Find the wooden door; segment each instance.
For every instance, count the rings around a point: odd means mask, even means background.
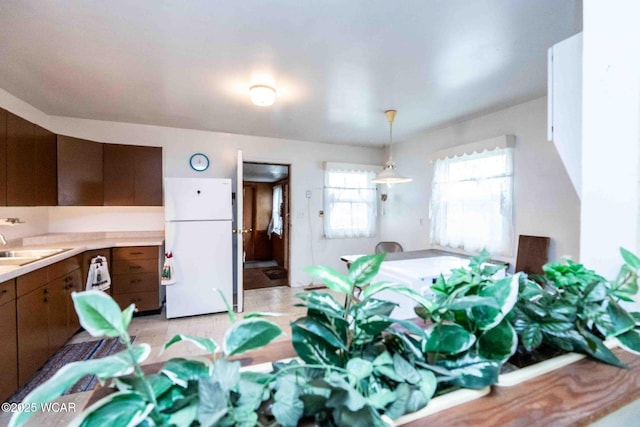
[[[134,181],[135,205],[140,206],[163,206],[162,151],[162,147],[134,146],[135,156],[135,176]]]
[[[133,206],[135,203],[134,193],[135,159],[135,147],[130,145],[110,144],[103,144],[104,186],[104,206]]]
[[[0,108],[0,206],[6,206],[7,177],[6,170],[6,122],[7,114],[6,110]]]
[[[35,204],[39,206],[57,206],[57,138],[55,134],[39,126],[34,125],[35,161]]]
[[[243,205],[244,203],[243,218],[244,230],[249,230],[243,233],[243,237],[245,256],[245,261],[251,261],[255,260],[255,211],[256,187],[252,185],[243,185]]]
[[[36,167],[35,154],[35,125],[28,121],[7,111],[6,128],[6,154],[7,206],[35,206],[35,172]]]
[[[65,136],[57,135],[58,185],[58,206],[102,206],[104,201],[103,190],[103,144]]]
[[[18,298],[17,303],[17,325],[19,369],[18,378],[20,386],[24,385],[30,378],[49,358],[48,323],[48,290],[46,286],[42,286]]]

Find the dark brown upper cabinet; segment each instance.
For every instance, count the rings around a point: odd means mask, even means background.
[[[36,204],[35,179],[36,163],[35,146],[35,125],[24,119],[7,111],[6,128],[6,177],[7,183],[6,198],[7,206],[33,206]]]
[[[104,201],[103,192],[103,144],[72,137],[57,135],[57,167],[58,189],[58,206],[102,206]]]
[[[57,206],[57,138],[55,134],[35,124],[34,139],[35,137],[35,162],[36,166],[35,175],[35,204],[39,206]]]
[[[0,109],[0,206],[6,206],[7,177],[6,170],[6,121],[7,113],[5,109]]]
[[[162,147],[152,147],[114,144],[104,144],[104,206],[162,206]]]

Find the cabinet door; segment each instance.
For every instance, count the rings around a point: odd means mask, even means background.
[[[67,339],[74,335],[80,328],[80,324],[79,319],[75,310],[71,296],[71,292],[81,292],[84,288],[85,283],[83,281],[81,269],[77,269],[69,274],[70,278],[67,283],[67,322],[67,326],[68,330],[67,335]]]
[[[34,136],[35,128],[34,124],[7,111],[6,137],[7,175],[7,206],[35,206],[35,140]]]
[[[39,206],[57,206],[57,146],[55,134],[39,126],[35,125],[34,139],[35,143],[35,204]]]
[[[30,378],[49,358],[48,304],[49,300],[47,287],[43,286],[32,291],[17,299],[17,325],[19,372],[18,377],[20,386],[24,385]]]
[[[6,185],[7,181],[6,166],[6,120],[7,114],[6,110],[0,108],[0,206],[6,206],[6,192],[7,188]]]
[[[68,324],[67,299],[69,299],[68,281],[64,281],[69,277],[65,276],[57,279],[48,284],[47,287],[49,290],[48,301],[49,305],[48,312],[48,327],[49,345],[48,352],[49,356],[53,355],[58,349],[64,345],[68,338]]]
[[[17,341],[16,326],[16,308],[15,299],[0,306],[0,325],[2,325],[0,333],[2,344],[2,351],[0,351],[0,381],[0,400],[5,401],[18,387]]]
[[[153,147],[135,146],[135,177],[134,181],[135,187],[135,205],[140,206],[162,206],[163,202],[162,171],[162,147]]]
[[[58,206],[103,206],[103,144],[65,136],[57,135],[58,187]]]
[[[135,146],[113,144],[104,144],[104,206],[131,206],[135,205],[134,187],[135,151]]]

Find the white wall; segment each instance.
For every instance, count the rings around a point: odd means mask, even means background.
[[[3,234],[8,241],[19,239],[23,237],[44,234],[48,232],[48,207],[0,207],[0,222],[7,218],[18,218],[25,223],[16,224],[11,226],[5,226],[4,223],[0,223],[0,233]]]
[[[50,130],[55,133],[107,143],[162,146],[164,177],[201,177],[234,178],[237,150],[242,149],[245,161],[271,162],[291,165],[291,275],[293,287],[310,284],[310,277],[303,272],[304,268],[313,264],[330,265],[345,271],[339,256],[347,254],[372,252],[379,238],[361,239],[323,239],[322,234],[322,221],[317,212],[322,211],[323,161],[372,164],[382,164],[382,149],[318,143],[183,129],[48,116],[0,89],[0,106]],[[43,208],[41,222],[48,221],[48,230],[38,230],[37,235],[46,232],[154,230],[163,229],[163,210],[159,208],[66,207]],[[189,157],[195,152],[203,152],[209,156],[212,166],[206,171],[201,173],[193,171],[188,164]],[[19,214],[37,208],[16,208]],[[306,198],[306,190],[313,192],[310,200]]]
[[[566,255],[577,260],[579,252],[579,221],[580,209],[579,200],[553,144],[546,140],[546,97],[429,132],[398,145],[394,151],[399,172],[414,179],[412,183],[396,185],[390,190],[387,205],[387,213],[383,219],[383,239],[399,241],[407,249],[417,249],[429,247],[429,204],[433,168],[429,160],[432,153],[448,147],[474,142],[505,134],[516,135],[516,145],[514,153],[514,208],[515,238],[513,256],[504,258],[514,265],[518,234],[551,236],[550,259],[554,260]]]
[[[583,102],[583,144],[582,155],[583,179],[582,202],[581,258],[585,264],[609,278],[614,278],[622,262],[617,249],[622,246],[636,253],[640,250],[638,239],[639,208],[638,204],[640,169],[640,28],[637,24],[637,18],[640,13],[640,3],[632,0],[622,0],[613,2],[585,1],[584,8]]]

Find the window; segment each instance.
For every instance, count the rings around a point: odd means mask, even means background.
[[[270,239],[272,232],[282,237],[283,225],[282,210],[283,196],[282,185],[276,185],[273,187],[272,202],[272,214],[269,226],[268,227],[268,234]]]
[[[325,163],[324,211],[324,233],[327,238],[373,237],[376,233],[376,220],[377,208],[376,185],[370,181],[375,177],[375,172],[378,168],[370,166],[329,163]]]
[[[478,153],[468,154],[451,158],[440,158],[435,161],[430,214],[431,222],[431,243],[446,247],[460,248],[470,252],[477,252],[484,248],[494,255],[510,255],[512,248],[513,148],[504,147]]]

